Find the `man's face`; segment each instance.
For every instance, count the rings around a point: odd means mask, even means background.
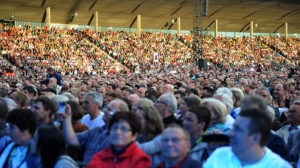
[[[67,83],[63,83],[62,86],[63,89],[68,89],[69,87]]]
[[[283,85],[282,84],[279,84],[275,86],[273,93],[274,98],[279,98],[281,94],[282,96],[284,94]]]
[[[13,124],[9,124],[9,133],[12,140],[15,144],[22,145],[26,143],[30,137],[27,136],[30,135],[28,131],[29,130],[21,131],[17,125]]]
[[[127,98],[130,94],[129,91],[125,90],[121,93],[123,93],[123,97]]]
[[[249,135],[249,130],[248,128],[250,123],[250,119],[246,117],[244,117],[238,116],[237,119],[236,119],[232,129],[229,133],[230,140],[230,144],[232,148],[232,152],[239,158],[242,159],[243,156],[248,149],[252,139],[253,139],[253,136]]]
[[[258,81],[255,83],[255,87],[256,89],[260,87],[261,86],[260,81]]]
[[[128,96],[128,98],[132,106],[136,104],[136,103],[139,98],[139,96],[132,94]]]
[[[203,86],[208,86],[210,84],[210,80],[209,79],[205,79]]]
[[[277,85],[281,83],[278,81],[274,81],[271,83],[271,87],[274,88],[275,88],[276,84]]]
[[[29,95],[30,99],[34,99],[34,94],[33,93],[29,93],[28,90],[24,90],[24,92],[28,97]]]
[[[267,91],[265,90],[260,90],[257,94],[267,101],[268,103],[270,101],[270,97]]]
[[[291,122],[292,126],[296,126],[300,125],[300,105],[295,104],[291,106],[287,113],[287,117],[290,124]]]
[[[86,84],[82,84],[80,87],[80,90],[87,90],[87,85]]]
[[[54,71],[48,71],[48,74],[53,75],[54,73]]]
[[[245,89],[246,85],[246,82],[247,81],[243,80],[242,79],[241,84]]]
[[[85,111],[85,112],[89,113],[94,111],[97,110],[98,106],[96,102],[95,104],[93,101],[93,97],[91,96],[87,96],[89,97],[84,98],[83,105],[82,103],[83,108]]]
[[[164,88],[164,92],[168,92],[172,91],[171,87],[169,85],[165,85]]]
[[[114,101],[109,102],[107,106],[103,111],[104,112],[104,116],[103,119],[106,124],[108,124],[109,120],[114,113],[118,111],[119,111],[119,107],[117,102],[113,100]]]
[[[292,96],[290,98],[290,102],[292,102],[297,99],[300,100],[300,90],[295,90],[293,95],[292,93]]]
[[[107,86],[107,91],[109,92],[113,91],[113,90],[112,86],[108,85],[110,86]]]
[[[186,113],[189,109],[188,104],[183,100],[179,107],[180,112],[183,117],[184,117]]]
[[[180,105],[182,102],[182,98],[180,94],[175,94],[175,97],[177,101],[177,105]]]
[[[80,91],[78,96],[79,102],[82,102],[83,104],[83,100],[85,93],[86,95],[86,91]]]
[[[154,106],[155,106],[160,113],[163,118],[165,117],[166,113],[166,112],[168,109],[167,108],[168,106],[166,102],[164,102],[164,99],[160,97],[157,101]]]
[[[56,86],[57,85],[57,81],[54,79],[50,79],[49,84]]]
[[[144,97],[146,92],[146,88],[142,87],[138,89],[138,93],[139,97]]]
[[[182,129],[178,128],[167,128],[164,132],[161,139],[162,143],[161,149],[162,151],[163,158],[167,160],[178,161],[182,160],[188,153],[188,152],[190,148],[190,143]]]
[[[31,109],[33,113],[36,117],[37,121],[42,121],[50,115],[50,111],[45,110],[43,105],[42,102],[36,102]]]
[[[47,87],[46,84],[42,84],[41,87],[41,89],[45,89]]]
[[[101,94],[103,95],[101,96],[105,96],[106,91],[105,87],[101,87],[98,92]]]

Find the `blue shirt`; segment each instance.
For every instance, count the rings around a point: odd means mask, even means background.
[[[111,141],[108,132],[105,128],[105,126],[101,127],[97,127],[93,129],[89,130],[79,133],[76,134],[76,136],[80,144],[80,146],[84,148],[85,149],[83,159],[84,162],[89,162],[93,155],[105,149],[109,146]]]

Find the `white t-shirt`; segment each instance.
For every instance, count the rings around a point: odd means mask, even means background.
[[[226,123],[225,121],[224,125],[226,128],[230,128],[231,129],[235,121],[231,115],[229,114],[227,114],[226,117]]]
[[[284,160],[278,155],[274,153],[269,149],[265,147],[266,152],[262,159],[258,162],[254,164],[250,165],[242,166],[241,162],[239,160],[234,154],[231,149],[231,147],[222,147],[217,149],[216,149],[207,160],[204,164],[203,168],[269,168],[292,168],[292,167],[288,162]]]
[[[82,117],[81,122],[81,123],[85,125],[90,129],[92,129],[96,127],[101,127],[105,125],[104,121],[103,120],[104,113],[102,112],[100,112],[100,116],[99,114],[95,119],[91,120],[90,117],[89,113],[88,115],[87,113],[86,115]]]

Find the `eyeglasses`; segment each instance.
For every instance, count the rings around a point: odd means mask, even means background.
[[[160,104],[169,105],[165,102],[161,101],[158,100],[157,99],[156,104],[162,103]]]
[[[115,132],[119,129],[124,133],[132,131],[131,130],[131,129],[124,126],[120,126],[117,124],[115,124],[111,126],[110,131]]]
[[[111,116],[115,114],[117,111],[114,109],[109,108],[111,107],[106,107],[103,111],[107,114],[111,115]]]
[[[178,144],[182,139],[175,137],[171,138],[162,138],[161,140],[163,144],[167,144],[170,140],[173,144]]]

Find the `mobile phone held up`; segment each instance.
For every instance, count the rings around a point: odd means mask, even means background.
[[[59,105],[57,113],[64,114],[66,109],[66,103],[64,102],[60,103],[59,104]]]

